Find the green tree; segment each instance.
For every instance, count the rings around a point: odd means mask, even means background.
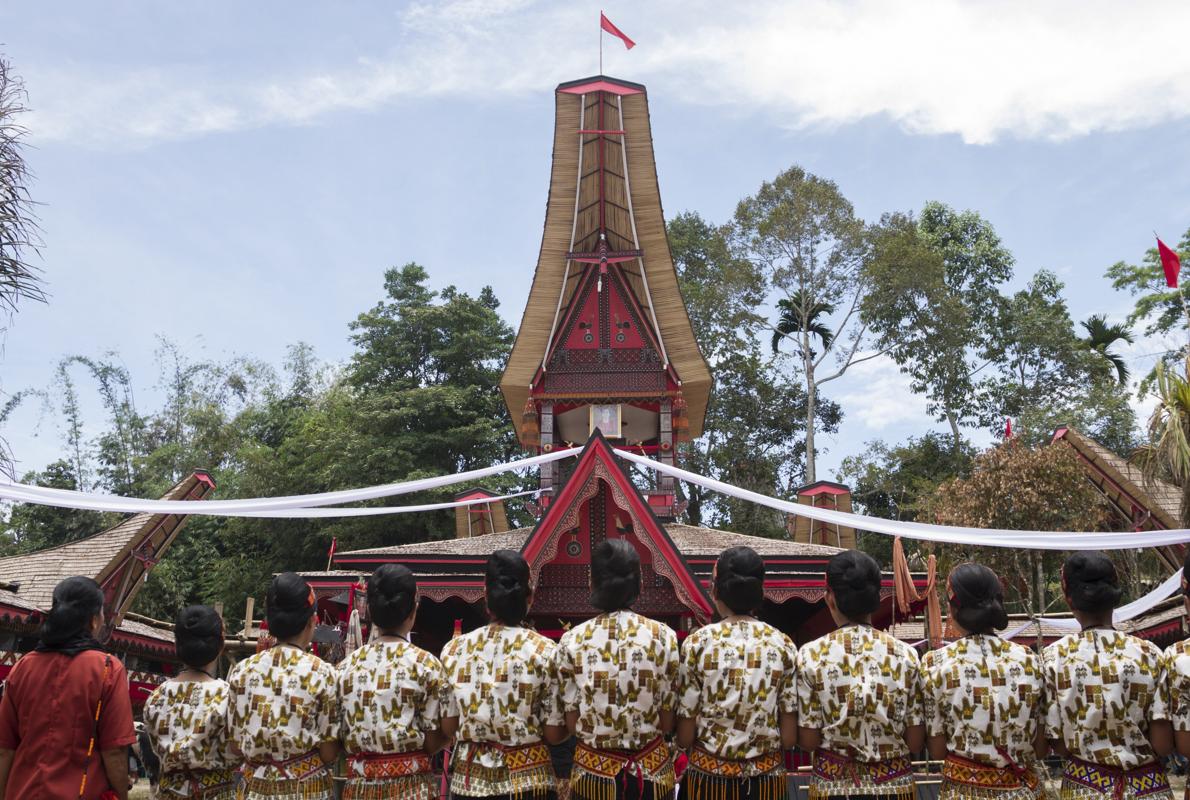
[[[804,480],[806,394],[780,356],[767,356],[760,344],[761,319],[754,310],[764,299],[763,277],[751,262],[734,254],[728,244],[728,228],[713,226],[694,213],[676,216],[668,225],[670,247],[696,337],[716,376],[701,437],[683,446],[684,465],[695,471],[771,495],[789,497]],[[687,518],[692,524],[720,524],[741,532],[774,536],[784,535],[783,520],[779,514],[693,486],[686,486]],[[842,415],[837,405],[828,401],[816,404],[817,423],[826,431],[836,431]]]
[[[1013,259],[990,224],[974,211],[957,212],[940,202],[927,203],[917,218],[907,214],[888,214],[872,229],[873,255],[865,266],[863,279],[870,285],[861,309],[864,320],[872,327],[875,339],[909,377],[913,391],[926,395],[928,411],[938,420],[947,422],[952,432],[952,449],[959,451],[962,439],[960,428],[974,424],[977,411],[973,401],[975,377],[986,367],[994,331],[1003,305],[997,288],[1012,277]]]
[[[1181,489],[1180,513],[1183,526],[1190,527],[1190,382],[1168,368],[1164,362],[1159,362],[1155,368],[1154,387],[1158,403],[1151,416],[1148,425],[1148,440],[1138,448],[1134,457],[1149,480],[1159,479],[1171,482]]]
[[[859,278],[866,251],[863,224],[835,184],[795,166],[779,174],[773,181],[763,183],[757,193],[739,202],[734,217],[734,240],[739,253],[756,266],[774,296],[774,305],[783,300],[779,321],[768,326],[791,345],[805,389],[806,481],[816,481],[816,433],[820,386],[843,376],[850,366],[881,354],[861,352],[868,337],[858,311],[867,286]],[[816,352],[810,344],[825,307],[839,308],[828,345]],[[826,366],[827,356],[834,356],[834,365]]]
[[[928,512],[932,522],[967,527],[1051,531],[1092,531],[1110,529],[1113,519],[1107,503],[1088,480],[1076,453],[1069,447],[1031,447],[1015,438],[976,457],[969,475],[957,477],[940,485],[929,501]],[[997,548],[954,546],[941,547],[940,565],[944,570],[961,561],[975,560],[995,568],[1008,589],[1007,596],[1024,598],[1017,610],[1041,613],[1058,594],[1051,577],[1059,574],[1062,557],[1056,552]]]
[[[1128,384],[1129,373],[1127,365],[1123,357],[1116,353],[1110,352],[1111,347],[1121,341],[1132,344],[1133,338],[1126,325],[1118,324],[1108,324],[1105,315],[1097,314],[1080,323],[1088,335],[1082,340],[1088,348],[1097,353],[1116,371],[1119,384],[1124,387]]]
[[[968,474],[978,451],[964,440],[956,451],[953,441],[938,432],[931,432],[892,446],[880,440],[867,443],[865,452],[843,458],[837,478],[851,487],[853,502],[867,515],[881,518],[907,521],[928,520],[928,504],[939,485],[948,480]],[[890,563],[892,542],[888,536],[859,531],[859,546],[884,563]]]
[[[33,504],[15,504],[10,514],[4,532],[7,540],[4,554],[29,552],[72,542],[100,532],[117,517],[96,512]],[[22,483],[56,489],[78,490],[79,486],[71,462],[60,460],[51,463],[43,471],[27,473],[20,478]]]
[[[1115,290],[1124,291],[1137,298],[1133,309],[1126,320],[1129,327],[1144,322],[1144,333],[1149,336],[1173,336],[1178,345],[1162,353],[1161,360],[1168,366],[1179,366],[1186,353],[1187,329],[1190,324],[1190,314],[1187,310],[1190,299],[1190,286],[1180,279],[1178,288],[1171,289],[1167,286],[1157,247],[1146,250],[1140,265],[1119,261],[1105,271]],[[1190,229],[1186,230],[1175,249],[1179,253],[1183,265],[1190,263]],[[1152,379],[1151,374],[1142,386],[1142,391]]]
[[[45,300],[40,272],[29,261],[30,254],[36,252],[40,242],[29,186],[30,177],[23,151],[23,141],[26,131],[18,120],[25,111],[26,94],[22,80],[14,73],[8,60],[0,54],[0,308],[13,313],[21,300]]]
[[[1052,272],[1040,270],[1024,289],[1007,298],[999,327],[995,331],[992,355],[997,369],[979,384],[980,422],[997,431],[1005,417],[1017,418],[1028,423],[1019,426],[1025,439],[1034,445],[1048,440],[1055,424],[1068,423],[1111,439],[1110,445],[1126,453],[1135,436],[1135,418],[1125,395],[1099,353],[1089,349],[1077,334],[1062,294],[1063,285]]]

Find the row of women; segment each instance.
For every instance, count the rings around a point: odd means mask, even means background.
[[[1063,800],[1171,798],[1162,758],[1175,748],[1190,753],[1190,645],[1180,644],[1163,653],[1151,643],[1114,630],[1111,613],[1121,598],[1115,567],[1102,553],[1077,553],[1064,564],[1061,584],[1081,630],[1036,653],[994,635],[1007,624],[1000,581],[990,569],[969,562],[948,576],[949,611],[961,638],[920,658],[911,647],[870,626],[880,602],[881,571],[871,556],[842,551],[828,561],[826,603],[838,629],[798,649],[786,635],[753,616],[763,601],[764,561],[745,546],[721,554],[710,587],[720,621],[692,632],[680,649],[673,630],[629,610],[640,592],[640,558],[627,541],[600,543],[590,562],[594,618],[567,631],[557,644],[522,626],[534,598],[528,566],[515,551],[497,551],[486,564],[486,596],[491,623],[450,641],[440,659],[408,642],[418,607],[415,577],[401,565],[383,565],[367,581],[368,610],[378,635],[335,668],[308,652],[315,622],[313,591],[299,576],[283,573],[269,587],[266,615],[277,645],[236,665],[225,682],[213,676],[224,638],[220,617],[207,606],[183,609],[176,623],[177,650],[185,668],[148,698],[143,717],[162,764],[161,792],[196,799],[332,798],[331,764],[345,757],[348,777],[343,798],[431,800],[442,792],[432,757],[450,744],[449,792],[465,798],[550,798],[557,786],[547,745],[577,738],[569,789],[581,800],[662,800],[676,788],[684,800],[777,800],[787,793],[783,751],[796,746],[813,754],[809,797],[904,798],[916,793],[911,758],[925,750],[942,762],[942,799],[1032,800],[1046,794],[1040,760],[1052,749],[1066,760],[1060,791]],[[120,663],[103,654],[90,636],[102,622],[102,594],[85,579],[70,579],[57,588],[39,648],[15,666],[0,705],[0,798],[99,797],[120,764],[109,756],[131,740],[131,713],[119,703]],[[66,717],[67,698],[101,672],[97,687],[81,704],[95,713]],[[673,763],[679,749],[689,756],[679,787]],[[66,756],[86,742],[87,761],[71,763]]]

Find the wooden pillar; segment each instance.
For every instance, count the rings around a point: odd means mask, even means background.
[[[543,401],[541,405],[540,426],[540,444],[542,453],[551,450],[554,443],[553,430],[554,426],[553,407],[551,401]],[[557,462],[553,462],[541,466],[540,471],[539,487],[542,493],[539,502],[543,508],[548,506],[552,497],[550,490],[555,489],[557,476]]]
[[[672,401],[668,398],[661,402],[659,420],[660,429],[659,434],[660,449],[659,460],[664,464],[672,466],[675,462],[675,443],[672,426]],[[675,492],[675,482],[673,477],[669,475],[661,475],[658,486],[661,492],[668,495],[673,496]]]

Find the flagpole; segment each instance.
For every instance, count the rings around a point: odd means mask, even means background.
[[[603,75],[602,62],[602,52],[603,30],[603,23],[602,25],[603,13],[601,9],[601,14],[599,38],[599,75]]]
[[[1190,326],[1190,305],[1188,305],[1186,295],[1181,286],[1180,274],[1177,281],[1178,285],[1174,287],[1178,294],[1180,299],[1183,311],[1186,317],[1188,329]],[[1186,363],[1187,376],[1190,377],[1190,333],[1188,333],[1188,339],[1184,356]],[[1161,239],[1154,229],[1153,234],[1160,245]],[[1159,254],[1159,261],[1161,260]]]

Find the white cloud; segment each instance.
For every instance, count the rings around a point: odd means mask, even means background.
[[[726,5],[698,0],[661,0],[608,13],[640,46],[626,55],[615,40],[607,40],[607,71],[637,79],[688,102],[763,110],[789,126],[834,126],[882,115],[914,134],[957,134],[970,143],[987,143],[1006,136],[1053,139],[1146,126],[1190,115],[1190,51],[1180,39],[1190,24],[1190,5],[1182,0],[1122,3],[1109,0],[893,1],[883,0],[764,0]],[[540,92],[554,82],[595,72],[593,8],[534,0],[458,0],[447,3],[416,3],[399,17],[399,48],[333,71],[299,76],[185,75],[158,68],[114,76],[99,68],[26,75],[38,109],[29,122],[36,138],[99,142],[146,142],[271,125],[307,124],[338,112],[370,110],[424,94],[469,96]]]
[[[911,391],[908,378],[891,359],[881,357],[852,366],[841,380],[838,388],[828,383],[820,390],[841,405],[845,414],[845,426],[857,420],[874,433],[899,425],[908,424],[920,425],[929,419],[924,398]]]

